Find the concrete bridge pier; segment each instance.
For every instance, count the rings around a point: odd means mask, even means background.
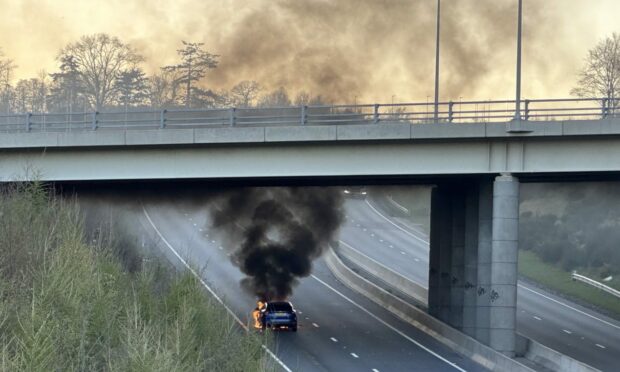
[[[485,180],[470,182],[452,182],[439,184],[433,188],[431,196],[431,223],[428,312],[432,315],[499,351],[510,356],[514,355],[515,343],[517,268],[519,181],[508,174],[498,176],[493,181]]]

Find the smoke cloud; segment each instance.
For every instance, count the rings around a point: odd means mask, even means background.
[[[422,100],[433,94],[435,15],[435,0],[210,0],[147,1],[143,0],[94,0],[86,2],[63,0],[0,0],[0,46],[20,67],[16,73],[17,78],[34,77],[42,68],[52,73],[57,67],[54,59],[61,48],[84,34],[103,32],[117,36],[135,46],[145,57],[148,72],[156,72],[161,66],[175,63],[181,40],[204,42],[208,51],[221,55],[220,66],[208,75],[204,85],[210,89],[229,89],[240,80],[257,80],[269,91],[284,85],[292,94],[304,90],[337,102],[390,101],[392,94],[396,101]],[[441,70],[440,92],[442,100],[504,98],[514,95],[514,67],[517,0],[443,0],[442,5]],[[617,29],[616,15],[620,10],[618,0],[546,0],[524,2],[524,18],[523,95],[530,98],[568,95],[586,52],[599,40]]]
[[[290,296],[299,278],[310,276],[313,260],[319,257],[337,232],[343,217],[341,193],[337,189],[323,188],[250,188],[227,192],[217,197],[211,209],[213,228],[226,238],[233,251],[232,260],[247,276],[241,283],[244,288],[262,299],[275,300],[282,300]]]

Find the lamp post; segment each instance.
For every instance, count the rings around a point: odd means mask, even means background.
[[[439,114],[438,113],[439,86],[439,52],[440,30],[440,0],[437,0],[437,8],[436,31],[436,36],[435,71],[435,80],[434,103],[434,121],[437,122]]]
[[[516,75],[516,89],[515,110],[515,114],[514,118],[517,122],[521,120],[520,105],[521,107],[521,54],[522,32],[522,0],[518,0],[518,19],[517,42],[517,52]]]

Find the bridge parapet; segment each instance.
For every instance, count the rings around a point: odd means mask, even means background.
[[[392,141],[390,140],[420,142],[437,140],[506,139],[516,139],[530,137],[567,137],[620,136],[620,118],[608,118],[603,120],[527,122],[521,125],[526,131],[518,133],[507,132],[505,123],[486,123],[464,124],[445,123],[437,124],[418,124],[414,125],[394,122],[381,125],[366,124],[350,125],[337,124],[329,125],[240,127],[206,127],[171,129],[133,129],[121,130],[99,129],[95,131],[47,132],[20,132],[0,133],[0,149],[56,148],[73,147],[122,147],[145,146],[229,144],[255,143],[304,142]]]

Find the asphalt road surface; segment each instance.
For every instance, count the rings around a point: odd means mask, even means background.
[[[620,371],[620,322],[519,281],[517,305],[517,328],[520,333],[549,347],[604,371]],[[428,282],[429,249],[427,237],[413,226],[389,217],[367,200],[349,199],[346,202],[346,222],[341,231],[341,241],[358,250],[404,276],[426,287]]]
[[[277,357],[283,370],[302,371],[477,371],[485,370],[481,366],[449,349],[416,328],[400,320],[384,309],[345,287],[334,277],[320,258],[315,263],[312,275],[301,280],[290,300],[298,310],[299,328],[297,333],[276,333],[276,344],[269,348]],[[230,261],[230,250],[216,237],[211,235],[207,213],[203,210],[188,210],[145,204],[141,218],[145,231],[160,240],[156,248],[179,268],[194,267],[193,271],[203,279],[205,286],[212,290],[242,323],[248,324],[256,298],[240,289],[239,282],[243,275]]]

